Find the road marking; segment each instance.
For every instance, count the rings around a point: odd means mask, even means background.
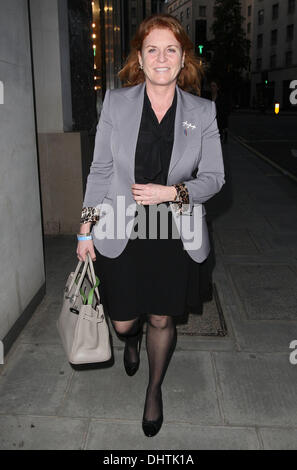
[[[4,345],[2,341],[0,341],[0,364],[4,364]]]
[[[0,81],[0,104],[4,104],[4,85],[2,81]]]
[[[284,169],[264,155],[260,152],[249,145],[239,136],[237,136],[230,131],[229,130],[230,135],[237,141],[244,146],[253,153],[257,155],[257,156],[270,164],[277,169],[286,176],[287,176],[297,182],[297,177],[287,170]]]
[[[269,143],[295,143],[297,142],[296,138],[295,140],[270,140],[266,139],[260,140],[248,140],[244,138],[241,136],[236,136],[239,138],[243,140],[244,142],[249,143]]]
[[[246,138],[245,140],[244,137],[240,136],[239,136],[236,137],[241,140],[243,142],[247,142]],[[232,136],[234,137],[233,133],[230,131],[229,131]]]

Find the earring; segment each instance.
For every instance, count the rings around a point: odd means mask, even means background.
[[[143,65],[141,64],[140,63],[139,67],[142,71],[143,69]]]
[[[182,66],[183,69],[185,65],[183,61]]]

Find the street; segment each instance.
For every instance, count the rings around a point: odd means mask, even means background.
[[[286,171],[297,177],[297,115],[278,115],[268,114],[264,115],[256,112],[252,113],[238,113],[234,112],[230,115],[229,122],[229,130],[247,144],[271,160]]]

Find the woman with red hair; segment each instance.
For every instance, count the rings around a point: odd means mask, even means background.
[[[101,282],[99,287],[103,305],[117,333],[125,338],[124,365],[128,375],[134,375],[138,368],[143,319],[147,319],[146,341],[149,369],[149,381],[146,391],[142,425],[145,436],[155,436],[163,423],[162,383],[176,344],[177,337],[175,317],[182,315],[199,304],[198,286],[194,287],[198,267],[208,256],[210,247],[203,203],[219,191],[224,183],[224,172],[220,140],[217,126],[215,103],[188,92],[200,93],[201,67],[193,52],[193,46],[178,20],[169,15],[161,14],[146,19],[142,22],[132,43],[132,51],[119,75],[124,84],[124,88],[107,91],[97,129],[93,161],[88,178],[82,213],[77,253],[79,260],[84,260],[88,251],[95,262],[95,268]],[[152,219],[156,208],[160,219]],[[109,222],[108,237],[103,230]]]

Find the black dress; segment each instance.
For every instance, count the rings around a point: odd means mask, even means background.
[[[95,247],[96,255],[95,270],[100,280],[99,288],[101,299],[105,309],[112,320],[125,321],[147,314],[179,316],[188,312],[201,313],[202,307],[201,285],[208,286],[209,282],[208,275],[203,281],[199,280],[200,264],[193,261],[183,246],[181,239],[173,235],[172,224],[172,214],[168,203],[164,203],[168,208],[160,217],[168,217],[168,237],[165,239],[160,236],[160,222],[157,226],[156,239],[149,238],[149,212],[153,206],[148,205],[140,206],[137,211],[133,229],[134,235],[139,233],[141,223],[144,219],[146,223],[144,231],[146,238],[131,236],[123,252],[117,258],[109,258],[101,255]],[[174,127],[177,98],[176,92],[171,106],[159,124],[151,105],[145,88],[144,103],[135,156],[135,182],[139,184],[152,183],[166,185],[168,172],[174,140]]]

